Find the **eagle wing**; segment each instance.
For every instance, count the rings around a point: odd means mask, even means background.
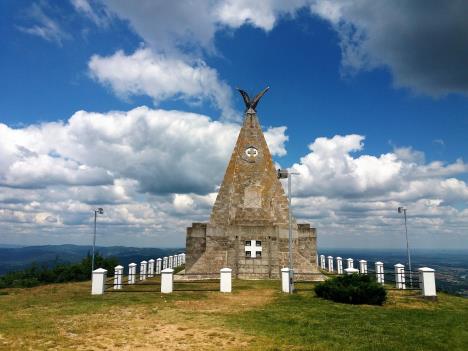
[[[247,92],[238,88],[236,89],[239,91],[243,98],[246,108],[247,109],[249,109],[251,107],[251,103],[250,98]]]
[[[269,90],[269,86],[265,87],[260,93],[257,94],[251,103],[250,107],[254,110],[256,110],[256,107],[259,101],[265,93]]]

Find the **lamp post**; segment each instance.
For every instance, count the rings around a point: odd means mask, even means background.
[[[404,207],[398,207],[398,213],[403,213],[404,217],[405,231],[406,236],[406,240],[407,254],[408,262],[410,277],[410,286],[413,287],[412,278],[412,274],[411,259],[409,245],[408,235],[407,226],[407,216],[406,211],[408,210]]]
[[[92,272],[94,271],[95,259],[95,251],[96,233],[96,228],[97,218],[97,214],[103,214],[103,208],[98,208],[94,210],[94,232],[93,241],[92,260]]]
[[[292,175],[296,175],[300,173],[289,172],[288,170],[284,169],[278,169],[278,174],[277,172],[278,179],[282,179],[287,178],[288,180],[288,196],[289,216],[288,220],[289,224],[288,243],[288,257],[289,279],[289,292],[292,293],[293,287],[293,273],[292,268],[293,270],[292,249],[292,219],[291,196],[291,183]]]

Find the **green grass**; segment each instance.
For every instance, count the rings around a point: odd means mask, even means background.
[[[162,295],[156,291],[141,293],[107,293],[103,296],[91,296],[89,283],[56,284],[27,289],[6,289],[6,295],[0,295],[0,350],[15,350],[78,349],[78,345],[84,349],[90,349],[88,343],[97,344],[99,349],[118,349],[120,345],[127,345],[130,349],[143,348],[149,345],[156,347],[158,342],[166,342],[169,334],[176,350],[179,343],[187,343],[186,349],[214,350],[219,349],[244,350],[465,350],[468,343],[468,299],[439,293],[438,301],[427,301],[414,296],[414,292],[390,291],[388,301],[384,306],[354,305],[340,304],[315,297],[311,284],[301,285],[303,289],[292,295],[285,295],[280,292],[280,284],[276,281],[246,281],[234,280],[233,285],[233,295],[210,291],[177,291],[169,295]],[[201,289],[207,285],[189,283],[183,286]]]
[[[250,335],[260,335],[272,339],[274,344],[281,348],[312,350],[466,350],[468,343],[468,301],[454,296],[439,295],[439,302],[425,301],[413,298],[403,298],[384,307],[366,305],[362,306],[343,304],[317,298],[311,291],[289,296],[281,296],[275,302],[263,308],[232,316],[230,322],[232,326],[246,330]]]

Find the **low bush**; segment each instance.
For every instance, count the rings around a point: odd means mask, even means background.
[[[315,294],[319,297],[337,302],[353,304],[360,304],[381,305],[386,301],[387,293],[384,287],[378,283],[374,278],[368,275],[353,274],[351,275],[345,275],[332,278],[320,283],[315,286]]]

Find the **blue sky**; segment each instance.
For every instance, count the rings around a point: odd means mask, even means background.
[[[396,2],[301,0],[287,2],[267,0],[254,4],[240,0],[194,3],[183,1],[172,4],[162,1],[97,1],[75,0],[57,2],[43,1],[10,1],[0,3],[2,51],[0,55],[1,94],[0,165],[0,243],[89,243],[90,212],[95,205],[106,207],[101,245],[176,246],[184,245],[184,228],[194,221],[206,220],[233,146],[244,108],[236,86],[255,94],[268,84],[271,88],[257,109],[276,162],[299,171],[294,202],[296,216],[319,228],[321,246],[401,247],[401,220],[396,213],[396,205],[406,204],[412,221],[415,247],[468,247],[468,176],[467,154],[468,108],[468,25],[460,14],[468,8],[463,2]],[[195,172],[208,169],[209,178]]]

